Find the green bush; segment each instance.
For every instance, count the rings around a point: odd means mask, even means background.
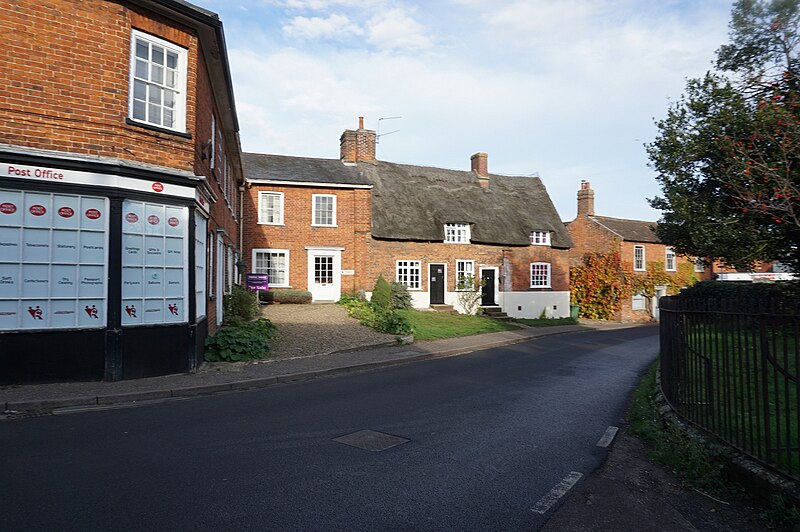
[[[379,307],[372,302],[363,301],[353,296],[343,296],[338,303],[344,306],[347,310],[349,315],[354,318],[359,320],[363,325],[370,327],[380,332],[398,335],[408,335],[413,333],[412,326],[406,317],[398,313],[396,310]]]
[[[377,307],[387,309],[392,308],[392,293],[391,286],[380,274],[375,283],[372,294],[371,299],[372,304]]]
[[[218,362],[222,361],[233,362],[267,358],[270,347],[269,342],[275,335],[276,327],[268,320],[263,317],[257,320],[236,326],[232,325],[224,326],[215,335],[206,337],[204,359],[209,362]]]
[[[308,304],[312,302],[312,295],[309,291],[290,289],[276,289],[262,292],[262,301],[271,301],[283,304]]]
[[[392,307],[396,309],[408,309],[412,307],[412,298],[407,288],[404,284],[396,282],[392,282],[390,286],[391,290],[391,295]]]
[[[782,296],[789,297],[798,297],[800,283],[796,282],[763,283],[727,281],[704,281],[699,282],[688,288],[683,289],[680,293],[681,296],[696,298],[721,299],[756,299],[763,300]]]
[[[240,285],[233,285],[231,293],[223,296],[223,313],[224,321],[227,322],[239,318],[244,321],[250,321],[259,314],[259,307],[257,297],[255,292],[251,291]]]

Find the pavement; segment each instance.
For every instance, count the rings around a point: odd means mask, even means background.
[[[272,385],[467,353],[514,344],[545,336],[601,329],[609,330],[643,325],[602,322],[587,322],[577,325],[531,328],[403,345],[379,345],[357,350],[251,363],[204,364],[198,372],[117,382],[78,382],[0,386],[0,420],[10,421],[28,417],[140,405],[165,400],[259,388]],[[613,443],[607,447],[608,456],[604,465],[564,494],[543,530],[554,531],[633,530],[639,531],[763,530],[755,511],[684,489],[672,474],[648,460],[641,441],[630,435],[623,423]]]

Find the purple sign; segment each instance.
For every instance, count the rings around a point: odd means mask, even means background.
[[[268,274],[247,273],[246,276],[246,287],[251,290],[269,290],[268,281]]]

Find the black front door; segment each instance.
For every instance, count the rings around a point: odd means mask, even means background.
[[[431,264],[429,267],[429,280],[430,302],[431,305],[444,304],[445,284],[444,265],[440,264]]]
[[[481,306],[496,306],[495,293],[495,270],[485,269],[481,271],[482,291]]]

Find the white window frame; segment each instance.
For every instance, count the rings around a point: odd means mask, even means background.
[[[633,252],[633,267],[634,271],[646,271],[645,249],[645,245],[634,245]],[[637,257],[639,250],[641,255],[642,256]]]
[[[396,260],[396,282],[400,283],[406,286],[408,290],[422,290],[422,281],[421,260]]]
[[[268,282],[270,288],[290,288],[290,250],[286,249],[262,248],[254,248],[252,251],[252,271],[255,273],[270,273],[264,269],[258,266],[258,255],[263,254],[278,255],[283,254],[285,258],[284,271],[284,283],[275,283],[270,275]]]
[[[456,291],[474,291],[476,278],[475,275],[475,260],[456,260],[456,285],[455,287]],[[471,275],[473,279],[473,286],[468,286],[461,280],[468,275]]]
[[[677,257],[674,249],[670,247],[666,247],[665,252],[665,271],[677,271]]]
[[[312,221],[311,225],[315,227],[337,227],[337,196],[334,194],[312,194]],[[332,204],[331,223],[319,223],[317,220],[318,209],[317,200],[321,198],[332,198]]]
[[[259,191],[258,196],[258,224],[267,225],[284,225],[284,193],[272,191]],[[269,196],[278,197],[278,207],[279,211],[277,214],[277,220],[267,221],[266,213],[262,207],[263,203],[263,198]]]
[[[465,223],[448,223],[444,225],[444,235],[445,233],[444,243],[459,244],[469,244],[471,239],[471,229],[469,224]]]
[[[530,241],[532,245],[550,246],[551,244],[550,231],[531,231],[530,236]]]
[[[216,118],[214,113],[212,111],[211,116],[211,123],[210,150],[210,160],[209,164],[212,171],[215,167],[216,159]]]
[[[697,273],[701,273],[705,272],[705,263],[702,258],[698,257],[696,257],[694,263],[694,272]]]
[[[129,65],[129,101],[128,118],[134,122],[178,132],[184,133],[186,129],[187,72],[188,50],[182,47],[144,32],[134,29],[131,34],[130,60]],[[177,79],[174,87],[169,87],[163,83],[159,84],[150,80],[150,68],[152,64],[148,59],[148,80],[135,77],[137,60],[136,53],[137,41],[144,41],[150,46],[154,45],[162,48],[167,52],[177,53],[177,59],[175,73]],[[144,119],[134,117],[134,107],[135,101],[134,94],[135,82],[138,78],[149,87],[156,87],[164,91],[174,92],[173,125],[163,125],[163,120],[159,122],[147,119],[147,111]],[[145,107],[149,105],[146,100]],[[168,107],[160,106],[164,109]]]
[[[551,288],[551,263],[543,262],[535,262],[530,264],[530,288]],[[542,276],[542,269],[544,269],[544,279]]]

